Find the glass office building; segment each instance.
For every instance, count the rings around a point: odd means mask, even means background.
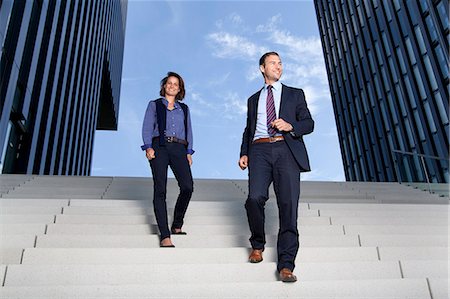
[[[96,1],[74,0],[0,0],[0,40],[1,44],[0,61],[0,144],[2,173],[65,175],[90,175],[95,130],[116,130],[117,126],[125,31],[127,4],[127,0],[108,0]]]
[[[449,43],[448,0],[314,0],[326,64],[346,177],[350,181],[368,181],[449,182]]]

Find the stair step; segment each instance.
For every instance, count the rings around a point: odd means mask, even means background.
[[[346,224],[344,227],[346,233],[349,234],[399,234],[408,235],[406,234],[415,235],[448,235],[449,229],[447,225],[418,225],[414,224],[406,225],[373,225]]]
[[[70,199],[70,207],[118,207],[141,208],[151,208],[152,210],[153,205],[150,197],[146,200],[141,200],[99,199]],[[244,209],[244,200],[238,201],[221,201],[217,200],[211,201],[199,201],[191,200],[189,204],[189,210],[204,209],[226,209],[231,208]],[[299,203],[299,210],[305,210],[309,209],[309,203]],[[269,201],[265,204],[267,208],[276,208],[276,201]],[[170,203],[174,202],[174,200],[168,199],[166,200]]]
[[[401,211],[441,211],[446,209],[450,209],[448,205],[422,204],[393,204],[385,203],[387,204],[373,203],[313,203],[309,203],[310,209],[327,210],[369,210],[390,211],[394,210]]]
[[[433,278],[427,279],[429,283],[430,289],[431,294],[433,299],[446,299],[450,298],[450,287],[448,277],[446,278]]]
[[[65,233],[41,235],[37,236],[37,240],[36,247],[43,248],[107,248],[150,248],[159,247],[159,237],[155,234],[150,236],[148,233],[142,234],[132,235],[132,233],[117,234],[114,230],[109,231],[112,234],[90,234],[92,231],[74,227],[74,230],[78,229],[80,233],[74,234]],[[217,248],[250,247],[249,239],[249,235],[216,235],[207,237],[200,235],[193,235],[188,237],[173,235],[172,240],[177,247],[184,248]],[[360,247],[358,236],[352,235],[343,235],[341,236],[300,236],[300,247]],[[266,235],[266,246],[271,247],[276,246],[277,235]]]
[[[333,217],[330,217],[332,224],[353,225],[419,225],[442,226],[448,226],[448,218],[442,217],[438,218],[430,217],[375,217],[346,217],[337,216]]]
[[[388,217],[413,218],[448,218],[448,212],[446,209],[429,211],[425,210],[424,211],[408,210],[403,211],[397,210],[388,210],[390,209],[382,210],[339,210],[341,209],[334,210],[320,209],[319,212],[321,217],[327,216],[332,218],[337,216],[340,217],[380,217],[384,218]],[[314,209],[310,211],[315,211]]]
[[[433,260],[429,261],[421,260],[423,261],[411,260],[404,260],[400,261],[402,272],[405,278],[422,278],[424,277],[431,278],[448,279],[449,271],[449,267],[448,258],[441,260]]]
[[[153,206],[144,207],[122,206],[69,206],[64,208],[64,214],[71,215],[154,215]],[[246,212],[244,206],[232,206],[230,205],[227,207],[195,208],[189,207],[186,217],[208,216],[223,217],[246,217]],[[299,209],[299,216],[308,217],[319,216],[318,210]],[[278,216],[278,210],[274,207],[272,208],[268,207],[266,210],[266,216]],[[174,204],[167,208],[169,214],[173,214]]]
[[[41,214],[45,215],[52,214],[61,214],[63,209],[62,208],[62,207],[57,206],[53,207],[35,206],[10,206],[6,207],[1,207],[2,218],[5,215],[26,214],[33,215],[37,215]]]
[[[23,214],[16,214],[12,215],[1,215],[0,222],[0,224],[4,225],[5,224],[44,224],[51,223],[55,222],[55,215],[43,215]],[[4,230],[0,228],[1,232],[2,231]]]
[[[423,246],[448,247],[448,236],[442,235],[434,236],[420,235],[422,236],[412,235],[376,235],[362,234],[360,236],[361,246],[402,246],[402,247],[409,246]]]
[[[76,248],[71,249],[63,248],[28,248],[24,250],[23,264],[134,264],[189,264],[242,263],[246,263],[250,252],[250,248],[177,248],[168,250],[159,248],[105,248],[101,249],[97,248],[88,249]],[[378,261],[378,256],[376,247],[304,247],[300,249],[296,260],[297,264],[305,262],[328,262],[351,261]],[[272,247],[267,247],[264,252],[264,262],[276,262],[277,258],[276,248]]]
[[[8,265],[8,273],[5,280],[5,286],[24,286],[66,285],[127,284],[159,284],[174,280],[175,276],[178,283],[256,282],[274,282],[278,280],[276,273],[276,263],[265,262],[258,264],[243,263],[235,264],[174,264],[169,267],[165,264],[141,265],[143,264],[124,265]],[[318,263],[302,263],[295,272],[300,281],[331,280],[401,279],[401,272],[398,262],[390,262],[376,261],[374,262],[350,262]]]
[[[34,234],[1,234],[1,237],[0,248],[4,249],[15,248],[19,248],[34,247],[34,245],[36,241],[36,235]]]
[[[4,265],[13,264],[20,264],[21,262],[23,250],[22,248],[0,248],[0,264]]]
[[[47,199],[25,198],[13,198],[15,199],[7,198],[0,198],[0,206],[3,210],[4,207],[19,207],[23,206],[46,207],[57,207],[68,206],[70,200],[66,199]]]
[[[6,265],[1,265],[0,263],[0,280],[3,282],[5,278],[6,270]],[[0,289],[1,291],[1,287]]]
[[[412,246],[404,247],[385,247],[383,246],[379,247],[379,251],[380,259],[385,261],[390,260],[423,260],[427,261],[432,260],[444,260],[448,259],[449,252],[448,251],[448,246],[438,247],[433,247],[427,244],[420,247],[410,247]]]
[[[209,298],[248,298],[252,299],[261,298],[273,299],[278,298],[331,298],[335,299],[354,298],[373,298],[412,298],[431,299],[426,279],[394,279],[372,280],[332,280],[310,281],[300,281],[294,284],[284,284],[280,282],[259,282],[211,283],[203,282],[201,278],[197,283],[182,283],[166,282],[159,284],[152,284],[146,283],[140,284],[102,285],[78,286],[37,286],[15,287],[7,286],[0,289],[0,297],[9,299],[18,298],[44,298],[49,299],[72,298],[99,298],[103,299],[118,298],[127,299],[146,298],[150,299],[157,298]],[[431,283],[433,295],[443,290]],[[433,299],[446,298],[433,296]]]
[[[1,224],[0,227],[0,235],[17,234],[44,234],[46,230],[46,224],[40,223],[30,223],[16,224],[12,223],[14,224]]]
[[[56,217],[56,224],[53,226],[57,226],[61,224],[68,225],[134,225],[147,226],[151,225],[156,227],[156,222],[153,218],[144,216],[115,216],[73,215],[61,215]],[[234,225],[205,225],[185,224],[182,229],[190,235],[219,235],[242,234],[245,232],[249,232],[250,229]],[[343,235],[344,231],[343,226],[339,225],[299,225],[298,227],[300,235]],[[277,226],[269,226],[265,229],[267,234],[275,234],[279,231]],[[157,230],[152,228],[148,231],[155,231]]]

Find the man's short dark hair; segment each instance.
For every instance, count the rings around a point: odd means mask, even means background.
[[[260,66],[265,64],[265,60],[268,56],[275,55],[279,57],[279,54],[277,52],[271,51],[273,52],[268,52],[262,55],[259,61],[259,64]]]
[[[160,92],[160,96],[165,96],[165,90],[164,86],[167,82],[169,77],[176,77],[179,81],[179,88],[180,90],[176,96],[176,100],[181,101],[184,99],[185,95],[185,91],[184,82],[181,76],[178,74],[174,72],[168,72],[166,77],[163,78],[160,83],[161,87]]]

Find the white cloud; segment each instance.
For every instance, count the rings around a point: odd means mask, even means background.
[[[214,86],[223,85],[229,78],[231,74],[230,72],[224,74],[218,78],[211,78],[207,84],[210,86]]]
[[[263,53],[266,51],[266,48],[249,41],[247,38],[237,35],[232,34],[227,32],[222,31],[212,33],[207,36],[207,40],[211,41],[214,48],[214,56],[221,58],[244,59],[253,61]]]
[[[277,24],[281,22],[281,16],[282,15],[278,14],[273,16],[268,20],[267,24],[262,24],[257,26],[256,28],[256,32],[266,32],[273,31],[275,27],[276,29]]]
[[[200,94],[202,93],[192,91],[190,94],[191,104],[189,105],[191,113],[198,116],[208,116],[212,113],[220,115],[224,118],[229,119],[234,119],[246,114],[247,110],[247,98],[239,95],[235,92],[219,93],[211,97],[211,100],[207,100]]]
[[[192,99],[192,104],[189,105],[190,109],[190,111],[193,115],[202,116],[207,116],[208,114],[208,110],[214,109],[214,105],[209,101],[205,100],[200,93],[194,91],[190,91],[192,92],[189,92],[190,96],[191,101]]]
[[[248,81],[252,81],[258,79],[262,79],[262,75],[259,69],[260,68],[254,67],[250,67],[247,72],[246,77],[246,78]]]
[[[231,93],[231,92],[224,96],[224,105],[223,103],[224,111],[224,117],[232,119],[246,114],[247,112],[247,104],[246,106],[247,101],[246,98],[243,98],[236,93]]]
[[[166,5],[167,4],[169,8],[170,14],[168,18],[169,24],[173,26],[180,26],[178,25],[182,22],[182,18],[183,10],[181,4],[176,1],[166,1]]]
[[[220,21],[220,30],[209,34],[207,39],[213,47],[213,55],[221,59],[243,59],[252,63],[245,73],[246,80],[251,81],[262,79],[259,69],[255,64],[261,55],[271,49],[277,49],[281,56],[284,66],[282,81],[289,85],[301,87],[305,92],[309,108],[313,115],[318,115],[325,105],[329,105],[330,99],[328,80],[323,55],[321,42],[319,37],[302,37],[294,35],[289,30],[281,29],[282,15],[275,15],[268,19],[266,23],[257,26],[251,31],[240,31],[239,35],[232,33],[234,25],[241,25],[245,22],[240,15],[234,13],[230,15],[226,21]],[[225,98],[225,109],[232,113],[226,113],[227,117],[231,117],[245,113],[246,108],[245,101],[241,99],[235,94],[228,94]],[[255,36],[265,36],[256,42]]]
[[[319,37],[299,37],[286,30],[279,29],[278,27],[282,20],[280,15],[275,15],[269,19],[266,24],[258,25],[252,35],[251,31],[247,36],[233,34],[223,28],[218,32],[213,32],[206,37],[212,44],[214,48],[214,56],[223,59],[244,59],[254,63],[264,53],[276,45],[279,49],[285,66],[283,78],[283,81],[290,81],[292,85],[301,86],[308,84],[320,85],[319,84],[325,85],[328,91],[328,84],[322,49],[321,41]],[[250,81],[260,78],[260,73],[257,67],[252,67],[246,74],[246,79]],[[265,34],[268,37],[264,39],[265,44],[260,44],[249,39],[255,35]],[[236,18],[240,23],[243,22],[242,17],[232,14],[229,18]]]
[[[236,25],[240,25],[244,23],[243,19],[242,18],[239,14],[235,13],[231,13],[233,14],[229,15],[229,19],[231,20],[232,24]]]

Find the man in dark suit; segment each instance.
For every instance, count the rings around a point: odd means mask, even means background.
[[[279,212],[279,227],[277,246],[278,257],[277,268],[282,282],[294,282],[298,279],[293,273],[295,259],[299,248],[297,222],[300,191],[300,172],[310,171],[308,156],[303,140],[303,136],[312,132],[314,127],[314,122],[307,107],[303,90],[284,85],[279,82],[282,72],[282,64],[279,55],[275,52],[270,52],[263,55],[260,60],[260,69],[265,81],[264,87],[248,99],[248,106],[246,127],[243,134],[239,164],[242,170],[249,168],[249,193],[245,206],[251,233],[250,241],[252,248],[249,261],[253,263],[262,262],[265,243],[264,218],[264,205],[269,198],[268,189],[273,181]]]

